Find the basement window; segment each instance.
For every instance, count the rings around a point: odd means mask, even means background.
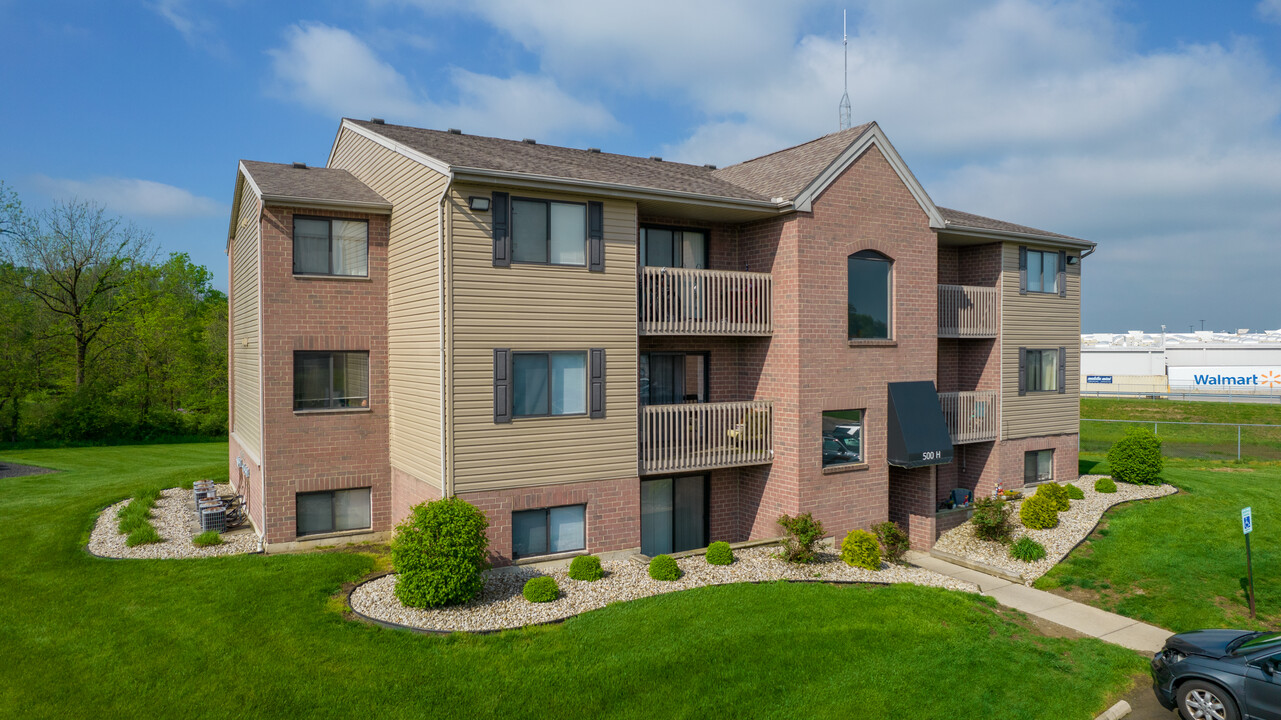
[[[585,504],[512,512],[512,548],[513,558],[577,551],[585,549]]]
[[[302,493],[296,494],[296,535],[302,536],[365,529],[371,529],[371,489],[367,487],[351,489]]]
[[[1052,481],[1053,477],[1053,449],[1042,449],[1044,450],[1029,451],[1025,453],[1025,470],[1024,485],[1030,485]]]

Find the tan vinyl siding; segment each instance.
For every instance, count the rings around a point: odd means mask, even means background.
[[[345,169],[394,205],[390,222],[388,257],[388,348],[390,464],[440,490],[441,478],[441,373],[438,223],[439,201],[447,180],[446,176],[345,129],[338,140],[330,167]]]
[[[633,477],[637,476],[637,371],[636,260],[637,212],[635,203],[604,199],[605,273],[592,273],[587,268],[513,264],[504,268],[493,268],[490,214],[468,211],[468,195],[491,195],[492,187],[455,187],[450,199],[453,264],[452,326],[453,348],[454,488],[458,492]],[[534,351],[606,349],[606,418],[593,420],[586,417],[517,418],[510,424],[493,423],[493,349]],[[582,202],[593,198],[512,189],[511,195]]]
[[[1079,432],[1080,353],[1080,264],[1067,266],[1067,297],[1037,293],[1019,294],[1019,243],[1005,243],[1002,252],[1001,295],[1002,438],[1007,439]],[[1055,392],[1018,394],[1019,348],[1038,349],[1056,349],[1061,346],[1066,348],[1067,367],[1059,369],[1066,377],[1065,394]],[[1057,248],[1028,244],[1029,249],[1057,252]],[[1068,250],[1069,258],[1078,253]]]
[[[242,188],[240,210],[233,247],[232,277],[233,378],[234,388],[232,414],[232,426],[242,446],[252,452],[259,460],[262,456],[260,339],[259,314],[259,269],[260,203],[247,181]]]

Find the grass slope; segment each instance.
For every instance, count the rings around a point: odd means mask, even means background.
[[[829,717],[849,715],[926,718],[1091,718],[1144,667],[1140,656],[1097,640],[1043,639],[1020,625],[1015,616],[974,595],[908,586],[846,587],[784,583],[706,588],[616,605],[553,626],[489,636],[428,637],[352,623],[333,610],[332,593],[375,566],[372,556],[343,552],[170,561],[112,561],[93,558],[81,549],[98,509],[148,487],[165,487],[225,473],[226,446],[200,445],[28,451],[8,454],[6,459],[60,468],[64,473],[0,480],[0,582],[0,717],[98,716],[309,717]],[[1021,679],[1036,676],[1035,693]]]
[[[1278,426],[1274,428],[1243,427],[1240,437],[1242,460],[1281,460],[1281,404],[1200,402],[1109,398],[1105,399],[1082,398],[1081,403],[1081,451],[1088,453],[1103,453],[1122,436],[1129,424],[1117,422],[1088,422],[1089,419],[1147,421],[1150,430],[1153,422],[1235,423]],[[1163,441],[1163,451],[1167,456],[1223,460],[1236,460],[1238,436],[1236,427],[1163,425],[1156,428]]]
[[[1077,550],[1035,583],[1037,588],[1054,589],[1099,607],[1179,632],[1210,627],[1248,627],[1261,629],[1281,623],[1281,585],[1274,581],[1281,572],[1281,494],[1281,467],[1265,464],[1246,466],[1236,464],[1206,465],[1192,461],[1168,460],[1163,478],[1181,489],[1180,495],[1118,507],[1105,516],[1103,525]],[[1249,620],[1245,589],[1245,557],[1239,510],[1251,505],[1256,522],[1252,542],[1258,621]],[[1087,457],[1081,464],[1084,472],[1107,473],[1107,464]]]

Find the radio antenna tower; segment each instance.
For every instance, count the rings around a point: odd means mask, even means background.
[[[844,93],[840,102],[839,111],[840,130],[844,130],[848,129],[852,126],[851,111],[851,105],[848,93],[848,50],[847,27],[847,11],[843,11],[843,37],[844,59]]]

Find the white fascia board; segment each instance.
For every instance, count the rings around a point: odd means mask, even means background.
[[[664,190],[622,184],[580,180],[524,173],[473,168],[456,167],[454,171],[454,179],[459,182],[494,183],[521,187],[568,192],[575,192],[630,199],[673,201],[709,207],[751,210],[761,212],[783,213],[792,210],[790,201],[759,201]]]
[[[229,230],[226,248],[229,253],[230,244],[238,229],[238,221],[243,193],[243,187],[246,182],[261,201],[262,194],[245,165],[241,161],[238,165],[237,179],[235,185],[233,203],[229,225]]]
[[[438,159],[434,158],[414,149],[392,140],[372,130],[355,124],[348,119],[344,119],[335,140],[326,167],[333,167],[334,156],[339,138],[343,130],[348,130],[388,149],[418,162],[431,169],[449,177],[452,169],[450,165]]]
[[[1084,240],[1074,239],[1008,231],[971,227],[953,224],[948,224],[945,228],[939,229],[939,232],[970,237],[987,238],[995,240],[1015,240],[1052,246],[1076,249],[1092,249],[1096,247],[1096,243]]]
[[[940,229],[946,226],[944,219],[927,193],[876,123],[872,123],[868,129],[853,142],[792,201],[797,211],[811,212],[813,200],[819,195],[856,160],[870,148],[874,146],[878,148],[930,220],[930,227]]]
[[[350,210],[374,214],[390,214],[392,210],[391,204],[385,203],[333,200],[277,195],[262,195],[261,198],[264,204],[309,208]]]

